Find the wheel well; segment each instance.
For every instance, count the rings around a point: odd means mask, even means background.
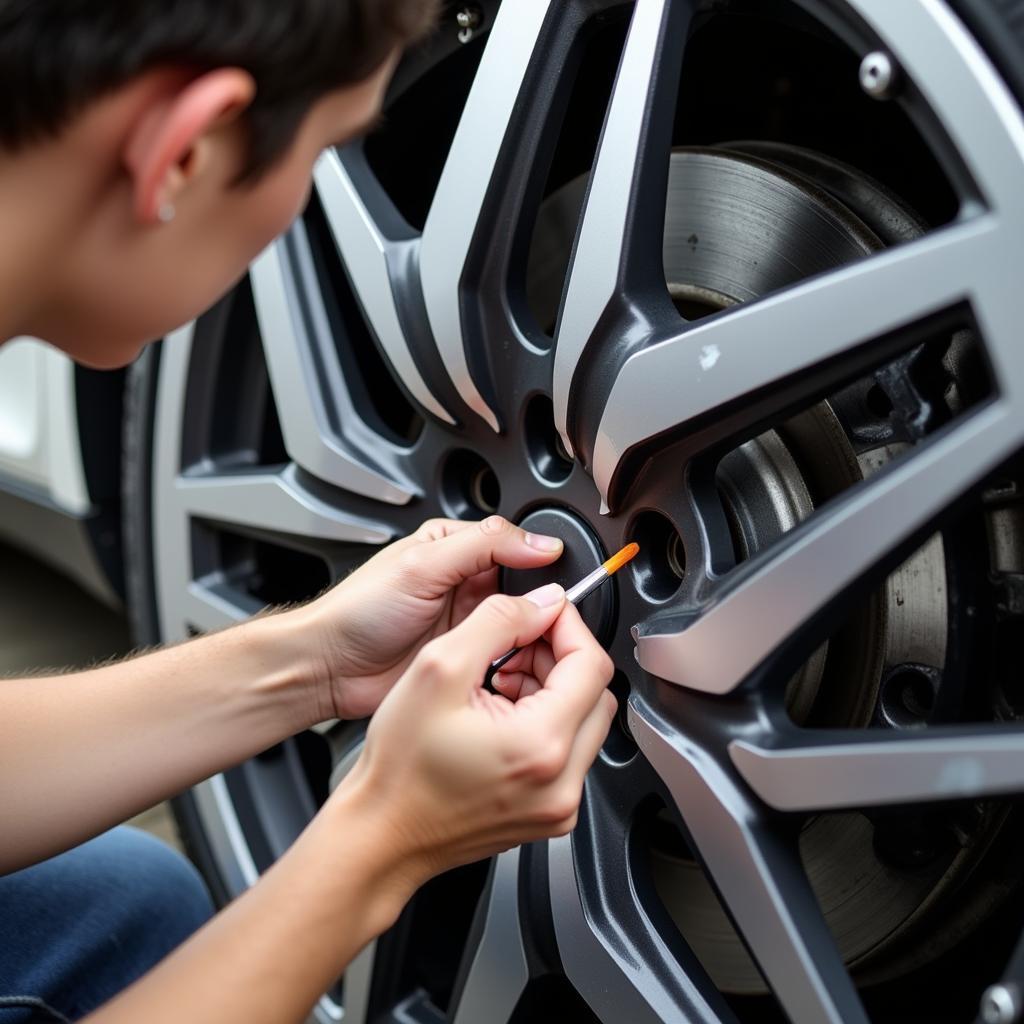
[[[75,396],[82,466],[93,510],[86,520],[90,540],[103,573],[118,596],[123,599],[125,595],[121,508],[122,449],[121,444],[126,370],[102,371],[75,366]]]

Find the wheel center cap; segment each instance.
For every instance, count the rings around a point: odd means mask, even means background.
[[[556,582],[567,588],[575,583],[598,566],[607,556],[595,534],[582,519],[567,510],[559,508],[542,508],[530,513],[519,524],[529,532],[559,537],[565,545],[562,557],[548,567],[529,570],[503,569],[501,576],[501,589],[508,594],[520,595],[548,583]],[[605,584],[578,605],[582,618],[600,642],[605,643],[610,639],[616,612],[616,592],[614,583]]]

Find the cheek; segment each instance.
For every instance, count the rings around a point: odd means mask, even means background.
[[[287,167],[273,173],[257,186],[248,198],[250,237],[250,243],[258,253],[275,238],[285,231],[300,214],[307,204],[311,189],[311,171],[307,166],[297,168]]]
[[[50,318],[50,339],[90,365],[119,366],[133,358],[140,344],[162,336],[210,308],[239,280],[252,260],[302,212],[310,192],[310,160],[275,169],[251,189],[221,197],[193,222],[182,222],[164,234],[157,229],[147,234],[142,243],[115,260],[107,253],[104,259],[88,260],[75,276],[75,284],[65,297],[66,316]]]

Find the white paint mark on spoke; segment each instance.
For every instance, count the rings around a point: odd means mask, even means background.
[[[763,392],[818,365],[971,295],[969,275],[965,272],[995,238],[995,221],[979,217],[821,275],[757,301],[738,306],[634,353],[623,365],[613,385],[600,424],[594,455],[594,479],[605,501],[615,473],[627,450],[672,429],[685,429],[685,425],[756,392]]]

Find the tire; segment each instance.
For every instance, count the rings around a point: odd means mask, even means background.
[[[574,838],[526,847],[434,880],[316,1008],[316,1020],[659,1022],[973,1021],[984,989],[999,980],[1024,925],[1024,819],[1011,797],[1024,790],[1024,628],[1024,365],[1014,343],[1024,228],[1024,121],[1003,101],[1001,81],[1024,99],[1024,3],[972,0],[894,5],[868,0],[709,2],[690,24],[682,3],[481,6],[481,30],[463,45],[450,24],[402,65],[388,101],[389,130],[321,160],[310,210],[219,306],[143,355],[129,376],[123,448],[127,585],[137,640],[152,645],[230,623],[264,605],[308,598],[430,515],[476,518],[495,512],[564,537],[568,554],[551,577],[570,581],[628,538],[642,545],[633,567],[581,609],[614,658],[622,712],[592,773]],[[190,854],[224,903],[280,856],[360,752],[363,724],[326,723],[179,797],[174,810]],[[503,586],[519,592],[543,580],[508,572]],[[1002,80],[978,57],[957,16],[989,55]]]

